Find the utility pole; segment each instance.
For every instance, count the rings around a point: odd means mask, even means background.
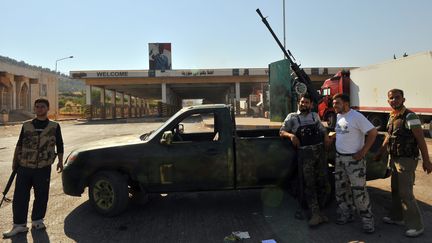
[[[283,27],[284,43],[284,47],[285,51],[287,49],[286,46],[286,30],[285,21],[286,23],[285,18],[285,0],[283,0]],[[286,58],[284,54],[284,59]]]

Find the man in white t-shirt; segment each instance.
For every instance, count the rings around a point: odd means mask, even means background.
[[[333,106],[338,115],[335,129],[336,135],[336,152],[335,175],[335,185],[337,209],[339,215],[336,224],[345,224],[354,220],[354,212],[356,208],[362,219],[363,227],[363,231],[367,233],[373,233],[375,229],[374,226],[374,218],[371,209],[370,199],[366,187],[366,162],[364,158],[367,153],[374,142],[377,135],[377,129],[360,113],[350,108],[350,99],[348,95],[344,94],[336,94],[333,98]],[[366,142],[364,136],[367,135]]]

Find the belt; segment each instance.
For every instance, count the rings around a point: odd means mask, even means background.
[[[300,146],[299,149],[306,149],[310,148],[315,149],[319,148],[319,146],[323,145],[323,143],[320,143],[312,145]]]
[[[337,154],[341,156],[352,156],[356,154],[354,153],[341,153],[337,151],[336,152]]]

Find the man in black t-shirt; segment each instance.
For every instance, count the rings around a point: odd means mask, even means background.
[[[37,117],[30,121],[24,123],[19,138],[15,151],[12,168],[17,171],[16,182],[13,200],[13,226],[11,230],[3,233],[4,238],[8,238],[14,236],[19,233],[28,231],[27,222],[27,218],[30,196],[30,191],[33,186],[34,192],[34,200],[32,214],[32,227],[35,229],[45,229],[44,219],[48,202],[51,166],[58,155],[57,171],[60,173],[63,169],[63,151],[64,153],[63,141],[59,124],[48,119],[49,102],[45,99],[37,99],[34,104],[34,109]]]

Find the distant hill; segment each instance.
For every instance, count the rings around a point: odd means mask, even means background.
[[[72,79],[68,78],[60,78],[59,81],[59,91],[60,93],[79,92],[84,91],[85,93],[85,82],[81,80]]]
[[[22,61],[19,61],[15,60],[15,59],[0,55],[0,61],[14,65],[31,69],[39,71],[49,72],[53,74],[56,74],[63,77],[67,77],[68,78],[69,76],[65,74],[63,74],[59,72],[56,73],[55,71],[48,68],[45,68],[41,66],[32,65],[25,62],[21,60]]]

